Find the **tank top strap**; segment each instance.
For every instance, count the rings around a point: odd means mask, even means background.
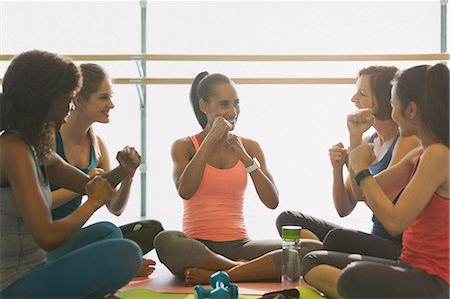
[[[378,136],[377,132],[375,132],[369,137],[368,142],[369,143],[373,143],[375,138]]]
[[[196,152],[199,148],[201,144],[200,134],[197,134],[190,137],[190,138],[196,150]]]

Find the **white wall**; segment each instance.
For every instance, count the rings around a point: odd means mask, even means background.
[[[346,2],[296,1],[283,2],[273,1],[194,2],[153,1],[148,4],[148,52],[154,54],[319,54],[436,53],[440,51],[439,31],[440,5],[437,1],[350,1]],[[368,230],[370,226],[370,212],[361,204],[351,216],[340,220],[333,209],[331,198],[331,169],[328,159],[327,148],[340,141],[347,143],[345,115],[354,109],[350,101],[355,87],[347,85],[241,85],[237,87],[241,102],[241,114],[236,131],[240,135],[255,139],[261,144],[280,193],[281,205],[274,211],[266,210],[259,201],[249,180],[245,210],[250,236],[257,238],[277,238],[274,225],[275,217],[284,209],[295,209],[334,221],[346,226]],[[12,54],[35,48],[66,54],[83,54],[138,53],[140,49],[140,9],[138,1],[53,1],[0,1],[0,53]],[[182,201],[177,195],[172,180],[171,171],[170,146],[175,139],[194,134],[200,130],[188,102],[189,85],[153,85],[148,87],[148,210],[149,217],[159,219],[168,229],[181,229]],[[353,77],[360,68],[373,64],[394,64],[400,67],[408,67],[421,62],[388,62],[377,61],[373,62],[178,62],[156,62],[148,64],[149,77],[194,77],[199,71],[221,72],[231,77]],[[124,145],[140,146],[139,102],[135,87],[130,85],[114,85],[114,100],[116,105],[109,125],[95,125],[96,132],[106,140],[111,156]],[[119,224],[139,218],[140,182],[138,173],[135,178],[131,201],[123,216],[116,219],[103,210],[98,212],[91,221],[108,219]],[[137,77],[137,71],[134,62],[99,62],[107,69],[112,77]],[[0,76],[2,76],[8,63],[0,63]]]

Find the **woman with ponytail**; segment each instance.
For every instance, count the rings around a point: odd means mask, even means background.
[[[263,152],[259,144],[255,141],[232,134],[240,114],[239,99],[233,82],[226,75],[202,72],[195,78],[190,91],[190,99],[197,119],[202,128],[200,133],[175,141],[172,148],[173,170],[173,178],[178,192],[184,203],[183,232],[167,231],[158,234],[154,241],[159,259],[177,276],[184,276],[188,286],[196,283],[198,277],[209,277],[212,271],[229,269],[239,264],[238,260],[248,260],[253,259],[273,250],[281,248],[281,240],[259,241],[249,239],[244,222],[243,209],[244,194],[248,175],[252,180],[260,200],[268,209],[275,209],[279,202],[277,189],[267,167]]]
[[[358,186],[354,191],[356,196],[362,198],[390,234],[395,235],[403,233],[402,251],[398,260],[384,259],[353,254],[337,253],[331,259],[325,251],[312,252],[305,256],[302,263],[302,270],[305,281],[332,298],[449,298],[449,245],[449,210],[449,69],[443,63],[434,66],[420,65],[403,71],[394,81],[392,96],[392,119],[399,125],[401,136],[405,137],[414,135],[419,138],[422,147],[410,152],[398,163],[375,176],[366,170],[375,158],[372,145],[362,143],[349,153],[349,164],[352,176]],[[395,206],[387,195],[404,189]]]
[[[82,77],[82,86],[79,92],[74,98],[72,108],[65,122],[55,136],[56,144],[56,152],[68,163],[75,166],[82,171],[92,176],[107,171],[111,169],[109,155],[104,141],[94,133],[92,125],[96,123],[109,123],[109,113],[114,107],[112,100],[113,91],[108,75],[100,65],[89,63],[80,65]],[[153,238],[163,229],[161,223],[155,220],[144,220],[121,226],[120,230],[114,225],[108,222],[101,222],[96,224],[95,229],[91,226],[85,227],[76,237],[80,240],[75,239],[71,242],[79,242],[87,238],[91,240],[101,240],[111,238],[124,237],[134,241],[141,247],[142,253],[146,254],[153,249]],[[81,206],[82,195],[55,185],[51,185],[53,201],[52,208],[52,215],[54,220],[61,219],[71,214]],[[113,195],[106,205],[110,213],[119,216],[126,207],[129,198],[134,172],[121,181],[120,187],[113,191]],[[138,276],[148,277],[153,271],[155,262],[149,259],[144,259]],[[49,259],[58,258],[59,254],[58,251],[49,253]]]

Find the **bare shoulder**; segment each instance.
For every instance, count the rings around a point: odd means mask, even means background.
[[[31,154],[30,147],[26,144],[24,140],[18,136],[14,134],[3,134],[0,139],[0,146],[1,150],[0,153],[2,157],[6,159],[21,156],[25,154]],[[2,162],[7,162],[7,160],[3,160]]]
[[[244,147],[248,152],[251,156],[260,155],[258,154],[262,152],[262,150],[258,142],[252,139],[241,137],[240,138],[242,143]]]
[[[419,139],[415,136],[404,137],[400,136],[395,146],[398,149],[404,149],[408,151],[417,147],[418,146],[420,146],[420,143]]]
[[[442,144],[432,144],[425,149],[422,158],[422,160],[425,164],[425,162],[429,163],[437,169],[448,169],[449,167],[449,156],[450,152],[448,147]]]
[[[184,155],[192,157],[195,153],[195,147],[190,138],[191,137],[186,137],[175,140],[172,145],[172,154],[175,155]]]
[[[103,137],[102,139],[99,135],[95,135],[96,138],[98,142],[99,146],[104,147],[105,147],[105,143],[103,139]]]
[[[25,163],[29,164],[33,159],[32,153],[30,147],[26,144],[24,140],[18,136],[14,134],[3,134],[0,139],[0,166],[1,164],[0,171],[1,173],[0,180],[6,179],[7,175],[11,168],[19,168]]]

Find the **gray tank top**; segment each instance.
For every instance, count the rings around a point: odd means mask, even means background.
[[[37,266],[46,261],[46,252],[39,247],[34,241],[18,210],[14,196],[8,183],[0,184],[0,254],[1,258],[0,265],[0,290],[2,291],[16,281],[30,272]],[[30,146],[33,153],[36,166],[34,170],[39,181],[43,193],[50,210],[52,198],[45,169],[40,170],[34,149]],[[19,136],[20,134],[12,132]]]

